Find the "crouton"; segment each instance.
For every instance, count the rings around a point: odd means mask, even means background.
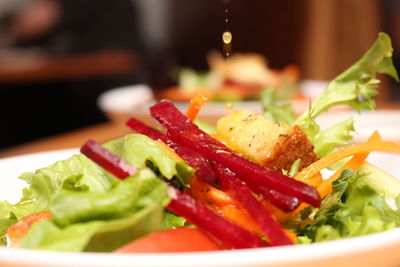
[[[313,152],[313,144],[308,140],[306,135],[299,126],[291,126],[285,123],[276,123],[256,113],[243,110],[238,110],[219,119],[217,126],[217,132],[225,141],[228,147],[249,159],[271,169],[278,171],[285,170],[289,170],[296,159],[301,159],[300,170],[318,159],[317,155]]]

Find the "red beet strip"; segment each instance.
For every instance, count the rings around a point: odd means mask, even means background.
[[[187,164],[195,168],[196,172],[196,176],[200,179],[210,184],[214,184],[216,181],[216,176],[208,160],[204,158],[197,153],[191,149],[181,146],[170,140],[167,136],[163,134],[159,131],[153,128],[134,118],[130,118],[126,123],[126,125],[136,132],[147,136],[155,140],[161,140],[177,153]]]
[[[235,249],[250,248],[263,247],[267,246],[267,243],[263,241],[257,236],[218,215],[207,208],[199,202],[171,186],[169,188],[170,193],[169,194],[172,199],[167,208],[169,210],[180,216],[185,217],[190,222],[196,225],[206,232],[210,234],[227,246]]]
[[[167,100],[162,100],[150,108],[151,115],[163,126],[168,130],[173,129],[178,130],[176,131],[184,130],[189,133],[196,135],[205,143],[214,145],[214,146],[226,151],[232,151],[223,144],[217,140],[213,138],[203,131],[198,128],[189,118],[182,113],[173,105],[171,101]]]
[[[88,140],[80,149],[81,153],[83,154],[114,175],[120,179],[124,179],[132,175],[137,172],[137,168],[136,168],[127,162],[123,159],[112,153],[103,147],[99,144],[92,140]]]
[[[277,172],[265,168],[258,164],[243,158],[234,153],[221,150],[212,145],[202,143],[195,135],[191,135],[185,132],[178,132],[170,129],[168,132],[170,138],[179,144],[189,146],[193,146],[197,148],[198,153],[202,155],[211,161],[215,161],[228,168],[239,176],[238,177],[249,185],[258,185],[270,189],[275,190],[283,195],[291,196],[317,207],[320,205],[320,197],[315,188],[307,185],[294,179]],[[271,194],[263,194],[264,197],[272,202],[270,198]],[[287,208],[290,209],[291,205]]]
[[[275,190],[267,188],[264,186],[260,186],[260,184],[254,184],[248,181],[251,179],[247,179],[247,185],[253,192],[263,196],[272,204],[281,210],[285,212],[289,212],[294,210],[300,205],[300,201],[295,197],[287,195]]]
[[[164,142],[165,143],[169,141],[169,138],[165,135],[159,131],[153,128],[134,118],[130,118],[126,123],[127,126],[136,132],[145,135],[154,140],[160,140]]]
[[[218,240],[227,247],[236,249],[262,247],[269,245],[252,233],[236,225],[210,210],[194,199],[178,190],[170,185],[168,185],[168,195],[172,198],[167,209],[185,218]],[[92,140],[88,140],[81,148],[82,153],[105,169],[113,174],[120,179],[124,179],[134,174],[137,170],[135,167]],[[117,164],[122,162],[124,164]]]
[[[201,179],[210,184],[214,184],[216,180],[216,176],[211,166],[208,161],[193,151],[177,144],[172,141],[165,135],[153,128],[134,118],[130,118],[126,123],[126,125],[136,132],[146,135],[155,140],[162,140],[170,147],[190,165],[196,169],[196,176]],[[259,185],[259,183],[254,184],[247,184],[253,192],[266,196],[266,198],[278,208],[285,212],[290,212],[297,208],[300,203],[297,198],[283,194],[275,190],[269,189]]]
[[[271,245],[276,246],[293,244],[289,237],[285,234],[284,230],[281,225],[274,220],[267,209],[255,198],[251,191],[244,182],[237,178],[235,174],[229,171],[226,167],[216,164],[215,169],[220,181],[222,189],[239,202],[243,205],[243,206],[257,223],[261,228],[270,241]]]
[[[166,128],[169,138],[180,145],[196,149],[196,152],[210,160],[215,161],[221,164],[237,174],[242,180],[249,184],[257,184],[279,192],[318,207],[320,204],[320,197],[316,189],[310,186],[277,172],[265,168],[236,154],[220,142],[202,131],[184,115],[169,101],[162,101],[150,108],[151,115]],[[267,198],[271,196],[267,194],[263,196]],[[298,203],[293,203],[293,207]],[[292,207],[287,207],[287,209],[291,209]]]

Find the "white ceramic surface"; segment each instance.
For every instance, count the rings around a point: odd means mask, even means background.
[[[99,253],[63,253],[43,251],[38,251],[0,247],[0,267],[60,267],[71,266],[86,267],[108,267],[148,266],[156,267],[169,266],[184,267],[215,266],[219,267],[238,266],[245,267],[278,266],[282,267],[319,266],[329,267],[346,266],[361,266],[365,267],[374,266],[399,266],[400,260],[400,229],[395,229],[390,231],[366,236],[316,244],[245,250],[201,253],[143,254],[122,255]],[[28,171],[33,171],[38,168],[46,166],[58,160],[64,159],[76,152],[76,149],[49,152],[19,156],[0,160],[0,171],[2,178],[0,182],[0,195],[2,199],[16,200],[20,194],[20,190],[24,185],[16,179],[21,172]],[[374,153],[369,160],[396,176],[400,178],[400,155],[381,153]]]
[[[322,129],[325,129],[337,123],[352,117],[354,118],[354,123],[355,129],[354,138],[356,142],[364,141],[372,134],[374,130],[378,130],[384,140],[400,142],[400,110],[377,110],[373,111],[364,111],[359,114],[359,113],[352,111],[338,111],[321,114],[316,120]]]
[[[101,110],[113,120],[122,121],[132,116],[137,116],[144,117],[148,116],[148,107],[155,103],[151,89],[149,86],[142,84],[132,85],[111,89],[100,95],[98,99],[98,105]],[[313,99],[322,92],[327,84],[327,81],[304,80],[299,84],[301,92],[307,97]],[[226,114],[230,111],[225,108],[225,102],[209,102],[201,110],[200,116],[207,117],[219,117]],[[262,112],[262,107],[260,101],[239,101],[235,102],[232,102],[234,109],[245,109],[260,113]],[[300,113],[308,108],[309,100],[293,100],[291,102],[296,112]],[[187,102],[174,102],[180,110],[185,111],[189,103]]]
[[[135,85],[132,85],[111,89],[101,94],[98,99],[98,107],[106,113],[112,112],[123,113],[132,113],[154,101],[153,95],[152,91],[150,87],[144,84],[139,84]]]

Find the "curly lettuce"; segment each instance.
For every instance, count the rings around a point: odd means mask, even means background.
[[[379,33],[378,38],[373,45],[360,60],[342,73],[329,83],[321,95],[311,103],[310,108],[298,117],[293,123],[301,126],[315,146],[318,156],[322,157],[328,154],[334,150],[336,146],[343,145],[347,145],[347,141],[350,139],[351,133],[354,129],[352,122],[347,121],[336,124],[332,129],[328,129],[324,131],[320,131],[319,126],[314,120],[317,116],[335,106],[340,105],[346,105],[351,106],[355,111],[368,110],[373,110],[375,107],[375,102],[373,98],[377,93],[376,89],[380,82],[376,74],[386,74],[398,81],[398,75],[392,61],[393,50],[390,37],[384,33]]]
[[[293,109],[290,104],[278,104],[275,90],[271,88],[264,90],[261,96],[261,102],[264,110],[263,115],[268,118],[276,122],[285,122],[291,125],[299,125],[306,134],[315,147],[315,151],[319,157],[323,157],[334,151],[339,146],[346,146],[353,137],[354,127],[352,118],[336,124],[322,131],[314,119],[331,108],[338,105],[346,105],[351,107],[358,112],[362,110],[373,110],[375,107],[375,102],[373,98],[377,93],[377,87],[381,81],[377,78],[377,74],[386,74],[398,81],[398,75],[392,61],[392,56],[393,50],[390,38],[386,33],[379,33],[379,36],[371,48],[367,51],[363,57],[329,83],[321,95],[310,103],[309,109],[296,118]]]
[[[261,102],[263,109],[263,116],[272,120],[276,122],[284,122],[288,124],[293,124],[296,118],[294,110],[291,104],[287,103],[288,104],[278,104],[277,90],[273,88],[268,88],[270,89],[264,90],[261,94]]]
[[[332,240],[369,234],[388,230],[400,225],[400,194],[397,198],[397,210],[388,205],[383,195],[379,194],[369,183],[366,177],[374,174],[364,174],[346,169],[339,178],[333,184],[333,193],[326,197],[323,201],[320,208],[314,210],[306,217],[304,214],[307,210],[303,212],[303,218],[312,222],[298,231],[299,235],[303,241],[307,238],[314,242]]]

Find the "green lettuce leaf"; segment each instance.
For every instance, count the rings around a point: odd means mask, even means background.
[[[281,105],[277,103],[276,89],[267,89],[262,92],[261,99],[264,111],[263,115],[268,118],[276,122],[285,122],[291,125],[300,125],[302,129],[307,135],[310,141],[314,144],[316,153],[319,157],[323,157],[334,151],[340,146],[346,146],[351,139],[354,131],[354,120],[351,118],[345,121],[336,124],[327,129],[322,131],[315,120],[317,116],[335,106],[340,105],[347,105],[358,111],[374,109],[375,105],[373,98],[377,93],[376,87],[381,83],[376,77],[377,74],[386,74],[398,80],[398,75],[392,62],[392,47],[390,37],[384,33],[380,33],[377,40],[361,59],[329,83],[321,95],[311,103],[309,109],[302,114],[296,119],[291,104]]]
[[[351,116],[350,118],[342,122],[338,123],[323,131],[319,131],[315,134],[313,140],[310,141],[314,144],[314,151],[320,158],[324,157],[332,152],[336,150],[337,146],[346,146],[349,144],[348,141],[352,140],[353,137],[351,133],[355,131],[354,126],[354,120]]]
[[[145,135],[137,134],[131,134],[109,142],[103,145],[108,149],[119,156],[123,158],[128,162],[139,168],[144,168],[148,162],[151,162],[152,166],[158,170],[163,177],[170,180],[175,177],[184,185],[188,184],[194,176],[194,169],[186,164],[184,161],[177,161],[173,159],[154,141]]]
[[[369,185],[366,179],[367,174],[362,174],[349,170],[345,170],[336,182],[333,183],[333,193],[325,198],[322,203],[320,208],[310,213],[309,218],[312,222],[299,230],[299,236],[304,236],[316,242],[363,235],[388,230],[400,225],[400,209],[395,210],[387,204],[385,198]]]
[[[128,213],[151,205],[155,203],[166,204],[168,199],[166,193],[166,185],[161,180],[157,178],[151,170],[147,169],[143,169],[127,179],[115,183],[117,184],[107,192],[84,192],[65,190],[61,191],[51,202],[49,209],[54,218],[54,222],[60,227],[64,227],[71,224],[95,220],[105,220],[123,217]]]
[[[278,123],[283,122],[291,124],[295,121],[296,117],[294,110],[291,104],[278,104],[277,93],[276,89],[270,88],[262,91],[261,96],[261,103],[263,107],[263,116],[272,120]]]
[[[21,247],[25,248],[45,250],[67,251],[74,252],[86,251],[101,252],[109,252],[114,250],[135,239],[159,229],[162,221],[163,208],[159,205],[152,205],[138,211],[130,214],[123,218],[117,219],[73,224],[66,227],[62,228],[55,224],[54,221],[45,221],[34,224],[28,234],[21,242]]]
[[[185,218],[178,216],[175,215],[167,211],[166,210],[163,220],[161,228],[164,230],[165,230],[177,227],[182,227],[186,225],[187,224],[187,220]]]
[[[385,171],[374,165],[368,162],[364,162],[358,170],[359,173],[363,173],[368,174],[365,180],[369,185],[375,189],[378,193],[383,194],[386,198],[391,199],[396,199],[400,192],[400,180]]]
[[[380,82],[375,75],[380,74],[386,74],[398,80],[398,75],[394,67],[392,60],[392,47],[390,37],[384,33],[380,33],[377,40],[361,59],[330,82],[321,95],[311,103],[310,108],[298,117],[293,124],[300,125],[311,141],[317,148],[319,152],[319,156],[323,156],[336,147],[347,143],[353,130],[352,122],[348,121],[344,122],[325,132],[320,132],[318,124],[314,120],[317,116],[335,106],[340,105],[347,105],[358,111],[365,110],[371,110],[375,108],[375,103],[373,98],[377,93],[376,89]]]
[[[118,179],[117,179],[95,163],[81,154],[77,154],[67,159],[56,163],[47,167],[39,169],[34,173],[24,173],[19,177],[30,185],[23,190],[23,195],[20,201],[16,205],[5,202],[0,202],[0,219],[9,218],[11,213],[18,219],[26,215],[46,209],[53,198],[59,194],[62,189],[67,189],[79,192],[81,191],[98,192],[107,192]],[[168,156],[168,154],[151,139],[143,135],[137,134],[131,134],[119,139],[113,140],[103,145],[114,153],[123,158],[130,163],[141,169],[146,167],[146,163],[151,162],[152,166],[156,168],[160,175],[168,179],[172,179],[175,177],[185,184],[189,183],[194,174],[194,169],[189,166],[183,161],[176,161]]]
[[[63,188],[67,188],[71,190],[97,192],[106,192],[116,180],[115,178],[92,161],[87,158],[83,155],[74,155],[67,160],[59,161],[48,167],[42,168],[33,173],[28,172],[22,174],[19,178],[25,181],[29,186],[23,190],[23,195],[20,201],[14,205],[7,202],[0,203],[0,214],[2,219],[6,219],[14,216],[18,219],[29,214],[41,211],[47,209],[52,198],[60,193]]]
[[[394,67],[392,60],[392,54],[393,50],[390,38],[386,33],[380,33],[377,40],[362,58],[349,68],[329,83],[327,87],[324,91],[321,96],[314,100],[310,109],[304,113],[296,120],[295,124],[302,125],[304,118],[310,115],[312,119],[334,106],[342,104],[348,105],[359,111],[367,109],[372,110],[375,106],[374,100],[371,98],[377,94],[376,88],[380,82],[376,77],[377,73],[386,74],[398,80],[398,75]]]
[[[50,205],[49,209],[54,218],[50,221],[35,224],[21,243],[21,247],[42,249],[76,251],[111,251],[136,238],[161,228],[164,207],[169,201],[166,184],[161,180],[149,169],[143,169],[134,175],[122,181],[118,181],[108,192],[83,192],[64,190],[54,198]]]
[[[122,218],[131,214],[125,212],[126,207],[132,208],[127,204],[135,201],[136,209],[149,205],[153,205],[154,200],[163,195],[157,190],[153,190],[157,184],[151,183],[142,183],[141,191],[145,189],[150,192],[138,198],[128,197],[127,189],[130,183],[123,184],[115,177],[81,154],[78,154],[50,166],[38,170],[34,173],[25,173],[19,177],[28,183],[28,187],[24,189],[23,196],[17,204],[11,204],[5,201],[0,203],[0,237],[4,236],[4,232],[9,225],[24,216],[47,209],[53,203],[54,213],[65,208],[66,213],[60,212],[56,217],[55,222],[64,227],[71,223],[94,220]],[[106,143],[104,146],[140,169],[149,171],[146,166],[152,166],[153,170],[162,178],[176,180],[183,184],[187,184],[192,178],[195,170],[184,162],[171,159],[166,152],[151,139],[145,136],[137,134],[133,134]],[[112,197],[108,197],[110,192],[118,192]],[[94,209],[86,214],[83,210],[89,210]],[[84,197],[86,193],[88,197]]]

